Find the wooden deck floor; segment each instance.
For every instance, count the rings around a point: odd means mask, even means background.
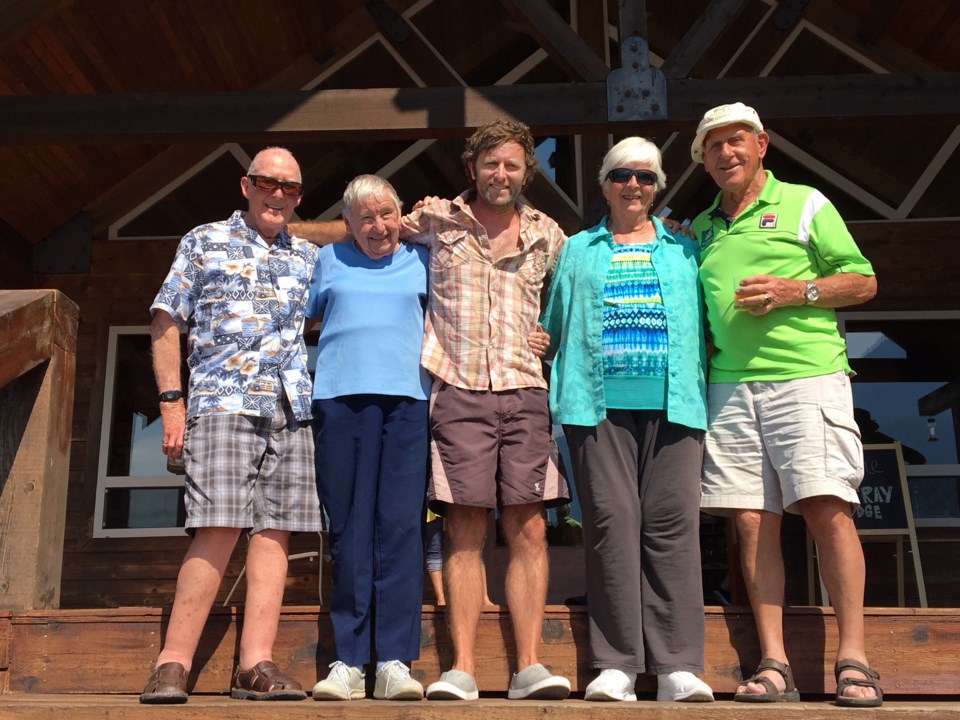
[[[134,695],[49,695],[21,694],[0,696],[0,719],[35,720],[66,718],[73,720],[200,720],[237,720],[341,718],[345,720],[544,720],[685,720],[853,720],[960,720],[960,702],[886,702],[882,708],[853,710],[837,707],[831,702],[809,702],[769,705],[747,705],[726,700],[708,704],[660,703],[642,700],[635,703],[590,703],[576,699],[554,702],[512,701],[485,697],[473,703],[355,701],[347,703],[318,703],[313,701],[270,703],[268,708],[264,703],[232,700],[224,696],[193,696],[185,706],[142,706]]]

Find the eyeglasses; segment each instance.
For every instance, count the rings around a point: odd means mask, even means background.
[[[279,187],[283,195],[294,197],[302,196],[304,191],[302,183],[293,181],[283,181],[267,176],[251,174],[247,176],[254,186],[264,191],[272,193]]]
[[[637,183],[643,185],[655,185],[658,179],[656,174],[649,170],[644,169],[614,168],[607,173],[606,179],[619,184],[624,184],[628,183],[631,177],[636,177]]]

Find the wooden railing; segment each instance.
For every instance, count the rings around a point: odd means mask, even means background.
[[[77,305],[57,290],[0,290],[0,610],[51,609],[59,606],[76,363],[76,341],[79,311]]]

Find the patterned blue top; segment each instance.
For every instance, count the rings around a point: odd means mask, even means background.
[[[169,313],[180,326],[189,326],[187,363],[190,370],[187,416],[230,414],[272,417],[279,393],[284,391],[298,420],[310,420],[311,385],[302,333],[307,294],[319,248],[283,231],[271,246],[245,222],[243,212],[237,211],[228,220],[199,226],[183,237],[169,273],[151,307],[151,312],[161,309]]]
[[[659,281],[650,256],[655,243],[639,244],[618,244],[615,249],[604,287],[603,329],[602,334],[604,376],[651,377],[665,377],[667,368],[667,336],[666,311],[662,301]]]
[[[551,349],[557,351],[552,368],[550,387],[550,405],[555,423],[595,427],[605,419],[609,401],[604,374],[602,348],[604,289],[616,244],[604,218],[597,226],[580,232],[569,239],[560,256],[540,322],[551,337]],[[706,429],[705,344],[703,334],[702,293],[698,277],[698,248],[694,241],[666,230],[658,218],[652,218],[656,231],[656,239],[650,257],[658,279],[669,332],[667,337],[669,360],[664,385],[664,405],[669,421],[698,429]]]

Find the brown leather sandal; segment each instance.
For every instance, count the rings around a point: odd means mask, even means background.
[[[140,697],[140,702],[146,704],[179,704],[186,703],[189,697],[186,690],[188,673],[182,664],[175,662],[167,662],[156,667]]]
[[[883,702],[883,692],[879,684],[880,676],[878,672],[855,660],[838,660],[835,666],[835,677],[837,681],[836,705],[847,707],[880,707]],[[843,695],[844,690],[852,686],[874,688],[877,697],[848,697]],[[863,679],[852,678],[848,677],[841,679],[840,674],[845,670],[854,670],[864,675]]]
[[[271,661],[262,661],[249,670],[243,670],[238,666],[234,675],[231,692],[231,697],[237,699],[262,700],[302,700],[307,697],[299,682],[284,673]]]
[[[788,702],[798,702],[800,698],[790,666],[770,658],[764,658],[759,664],[753,676],[743,681],[740,685],[741,687],[749,683],[761,684],[768,691],[764,693],[736,693],[733,701],[759,703]],[[772,680],[760,674],[769,670],[775,671],[783,677],[785,684],[785,689],[783,693],[779,693]]]

